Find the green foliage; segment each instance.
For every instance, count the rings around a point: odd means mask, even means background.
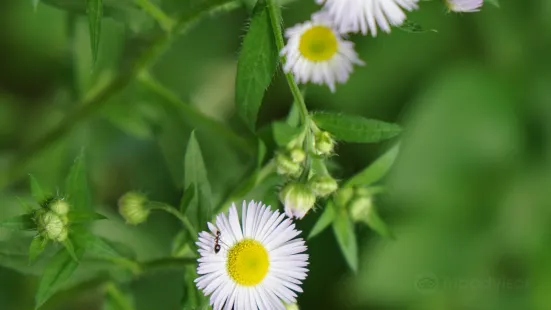
[[[49,197],[49,193],[48,195],[42,188],[39,183],[33,175],[29,175],[30,181],[30,183],[31,193],[33,197],[37,202],[41,203]]]
[[[261,105],[264,94],[271,81],[275,71],[278,60],[278,55],[272,33],[271,23],[264,1],[259,1],[256,6],[248,31],[244,39],[239,57],[236,80],[235,97],[235,101],[240,115],[251,130],[255,130],[257,115]]]
[[[92,209],[92,205],[91,194],[88,185],[88,181],[84,151],[81,151],[80,155],[75,160],[66,179],[65,186],[67,198],[73,210],[84,211],[88,211]]]
[[[98,213],[93,212],[81,211],[72,211],[68,214],[69,220],[69,222],[73,224],[81,224],[90,222],[98,220],[103,220],[108,218],[103,215]]]
[[[323,212],[310,232],[308,236],[308,240],[314,237],[331,225],[335,218],[335,213],[333,203],[330,199],[325,207],[323,211]]]
[[[379,142],[394,137],[400,133],[402,129],[398,125],[376,120],[368,119],[358,116],[347,115],[336,113],[318,112],[312,116],[314,121],[318,126],[334,135],[336,139],[348,142],[365,143]]]
[[[273,135],[274,139],[278,146],[284,147],[288,145],[291,141],[299,136],[303,132],[302,128],[292,126],[285,122],[273,122],[272,125]]]
[[[378,181],[386,175],[392,166],[398,154],[399,150],[399,144],[397,144],[394,146],[370,165],[351,178],[345,182],[346,186],[369,185]]]
[[[29,248],[29,265],[32,264],[45,249],[48,243],[48,240],[43,238],[39,236],[36,236],[32,241]]]
[[[13,230],[34,230],[36,229],[36,225],[34,219],[33,214],[24,214],[26,215],[22,215],[6,219],[0,221],[0,227],[7,228]]]
[[[487,3],[491,3],[490,4],[494,5],[494,6],[499,8],[500,6],[500,1],[498,0],[483,0]]]
[[[345,209],[342,208],[335,211],[335,216],[332,227],[339,246],[343,254],[348,265],[354,272],[358,272],[358,252],[356,236],[353,223],[349,217]]]
[[[92,63],[95,64],[97,60],[98,53],[101,35],[102,24],[103,12],[103,0],[86,0],[87,9],[86,10],[88,17],[90,36],[90,43],[92,54]]]

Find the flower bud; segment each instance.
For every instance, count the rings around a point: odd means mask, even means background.
[[[277,170],[278,174],[283,175],[287,175],[295,177],[301,174],[302,169],[301,165],[295,162],[289,157],[283,153],[279,153],[276,158],[277,164]]]
[[[59,215],[67,215],[70,209],[70,207],[68,203],[66,201],[62,200],[54,200],[49,206],[50,210],[55,213]]]
[[[66,225],[63,222],[59,215],[55,213],[50,211],[51,212],[46,212],[40,215],[38,223],[39,229],[44,237],[50,240],[58,241],[59,242],[63,242],[67,237],[68,233]]]
[[[333,152],[335,141],[334,141],[329,133],[325,131],[320,131],[315,134],[314,147],[316,154],[321,155],[328,155]]]
[[[316,199],[315,195],[312,191],[307,185],[300,183],[295,182],[291,182],[284,187],[280,194],[280,199],[284,205],[287,216],[291,218],[296,217],[294,218],[302,219],[310,209],[312,209],[315,203]]]
[[[319,197],[325,197],[331,194],[337,190],[338,186],[337,181],[328,175],[316,175],[309,181],[309,185],[315,195]]]
[[[294,303],[290,304],[285,304],[286,310],[299,310],[298,304],[297,303]]]
[[[371,197],[358,197],[351,202],[350,209],[350,214],[354,222],[362,222],[360,221],[366,222],[373,206],[373,202]]]
[[[119,208],[119,212],[129,225],[137,225],[146,221],[149,215],[150,211],[146,206],[146,204],[148,201],[147,197],[142,194],[135,192],[128,192],[120,198],[118,204]]]
[[[350,202],[354,195],[354,191],[351,187],[346,187],[341,189],[336,193],[334,200],[337,206],[341,208],[345,208],[349,202]]]
[[[300,148],[294,148],[289,151],[289,155],[292,161],[299,164],[303,162],[306,158],[306,153]]]

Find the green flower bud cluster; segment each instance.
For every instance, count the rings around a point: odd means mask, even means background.
[[[314,136],[314,150],[317,155],[324,156],[330,155],[333,153],[335,145],[335,141],[328,132],[324,131],[317,131]]]
[[[140,224],[146,221],[149,215],[150,211],[147,206],[148,200],[146,196],[140,193],[136,192],[128,192],[120,198],[118,202],[119,212],[128,224],[135,225]]]
[[[313,208],[318,197],[323,198],[328,196],[338,189],[337,181],[328,175],[315,175],[306,183],[302,183],[297,181],[293,181],[286,184],[280,193],[280,199],[284,205],[286,214],[290,217],[301,219]]]
[[[70,210],[70,206],[64,199],[55,199],[48,203],[44,209],[40,209],[37,213],[36,220],[38,230],[43,238],[58,242],[62,242],[66,240],[68,236],[68,223],[69,221],[68,214]]]
[[[283,152],[278,153],[276,157],[277,166],[277,170],[278,174],[295,178],[299,176],[303,171],[303,164],[306,158],[306,153],[302,149],[297,147]]]

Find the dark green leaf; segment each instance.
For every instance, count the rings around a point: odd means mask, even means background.
[[[108,219],[105,216],[98,213],[93,212],[81,211],[72,211],[68,214],[69,218],[69,222],[72,224],[77,224],[95,221],[98,220]]]
[[[260,108],[265,91],[269,85],[275,72],[278,61],[278,54],[274,39],[268,12],[264,2],[260,1],[256,6],[255,11],[250,24],[249,30],[244,39],[242,49],[238,61],[236,81],[236,97],[235,101],[240,115],[251,130],[255,130],[257,115]]]
[[[31,242],[29,249],[29,265],[31,265],[36,259],[44,250],[48,244],[48,240],[43,238],[39,236],[36,236]]]
[[[317,235],[327,228],[333,221],[335,217],[335,213],[333,203],[330,199],[327,204],[322,214],[319,218],[309,234],[308,239],[310,239]]]
[[[30,181],[30,183],[31,193],[34,199],[39,203],[41,203],[48,198],[49,195],[42,188],[39,183],[33,175],[29,175]]]
[[[88,17],[90,36],[90,42],[92,54],[92,63],[95,64],[97,58],[100,40],[103,14],[103,0],[86,0],[87,4],[87,10],[86,10]]]
[[[267,149],[265,143],[260,139],[258,139],[257,158],[257,169],[259,169],[261,168],[266,156]]]
[[[0,222],[0,227],[1,227],[13,230],[34,230],[36,229],[36,225],[34,221],[33,216],[32,214],[24,214],[26,215],[21,215],[2,220]]]
[[[52,295],[62,288],[64,284],[72,275],[78,266],[79,263],[73,259],[69,253],[65,249],[60,249],[54,257],[50,261],[45,268],[44,272],[40,280],[35,298],[35,309],[37,309],[43,305]],[[75,255],[79,258],[83,255],[83,249],[79,248],[76,251]]]
[[[272,125],[274,139],[278,146],[284,147],[301,133],[303,129],[296,127],[294,127],[284,122],[274,122]]]
[[[356,239],[353,223],[344,209],[341,209],[335,212],[335,218],[333,222],[333,230],[340,248],[344,256],[347,263],[351,269],[356,273],[358,269],[358,253]]]
[[[402,129],[398,125],[377,120],[368,119],[358,116],[346,115],[334,113],[315,113],[313,116],[315,123],[321,128],[329,132],[336,137],[336,139],[348,142],[367,143],[377,142],[394,137],[400,133]]]
[[[394,146],[370,165],[366,168],[348,180],[345,184],[345,186],[368,185],[378,181],[387,174],[395,160],[398,154],[399,150],[399,144],[397,144]]]
[[[190,204],[195,196],[195,184],[192,183],[185,189],[180,202],[180,213],[185,214],[190,205]]]
[[[66,192],[69,201],[73,210],[92,210],[91,195],[88,188],[87,169],[86,169],[84,152],[82,151],[80,155],[76,159],[73,165],[70,170],[69,174],[66,179]]]
[[[194,195],[185,213],[198,230],[205,225],[210,218],[212,213],[211,208],[211,189],[201,151],[199,144],[196,138],[195,131],[192,131],[188,144],[185,156],[184,169],[184,188],[189,188],[191,184],[194,184]]]

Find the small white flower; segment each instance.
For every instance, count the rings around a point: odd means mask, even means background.
[[[211,233],[203,231],[199,235],[198,244],[200,257],[197,272],[200,276],[195,281],[197,286],[206,295],[210,295],[210,303],[214,310],[223,309],[255,310],[260,309],[286,309],[285,304],[296,303],[296,292],[303,292],[300,286],[307,275],[308,255],[303,253],[308,249],[303,238],[296,238],[300,233],[290,219],[280,212],[271,210],[260,202],[251,201],[248,206],[243,202],[241,223],[234,203],[230,209],[228,218],[224,213],[217,215],[216,225],[207,223]]]
[[[336,83],[345,83],[353,70],[353,64],[362,65],[365,63],[360,60],[354,49],[354,44],[343,39],[339,33],[333,27],[332,20],[324,13],[314,15],[311,21],[296,25],[287,30],[285,35],[288,39],[287,45],[281,50],[280,54],[286,57],[286,62],[284,66],[285,73],[292,72],[298,83],[304,83],[311,82],[320,85],[324,84],[328,85],[331,91],[334,92]]]
[[[458,12],[478,12],[482,6],[484,1],[485,0],[445,0],[448,7],[451,11]]]
[[[391,31],[391,26],[399,26],[405,21],[406,17],[404,10],[411,11],[418,8],[417,3],[420,0],[315,0],[319,4],[324,4],[324,10],[328,12],[333,19],[338,30],[342,32],[360,32],[365,35],[369,32],[375,37],[377,34],[377,27],[388,33]]]

